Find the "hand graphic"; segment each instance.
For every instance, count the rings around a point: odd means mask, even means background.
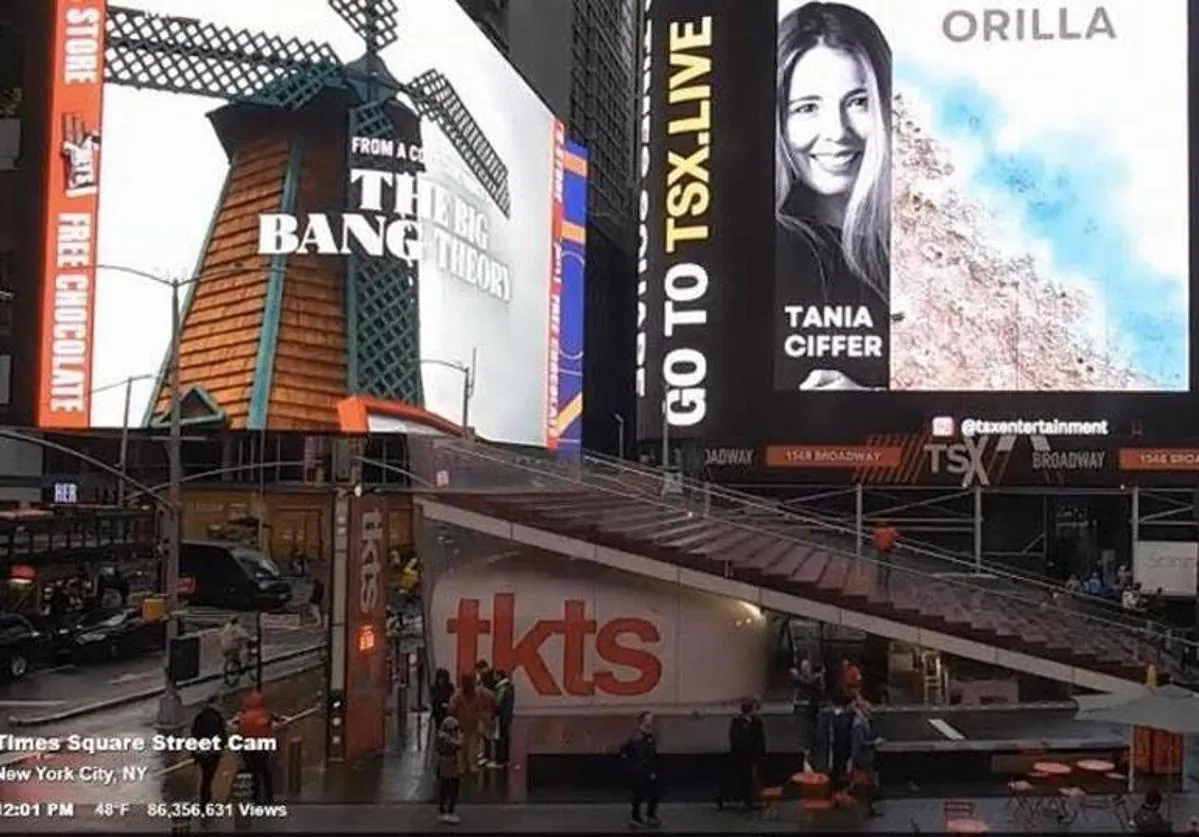
[[[863,390],[868,388],[857,383],[843,373],[835,370],[813,370],[799,386],[799,390]]]
[[[75,114],[66,114],[63,118],[63,140],[62,153],[67,165],[67,182],[66,187],[68,194],[76,194],[95,189],[98,184],[98,172],[97,159],[100,143],[99,133],[88,129],[85,122]]]

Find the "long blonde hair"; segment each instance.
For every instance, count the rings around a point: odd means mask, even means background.
[[[813,213],[808,209],[816,197],[805,183],[799,163],[785,133],[787,101],[792,74],[799,59],[817,44],[847,52],[859,62],[866,78],[869,110],[875,126],[867,139],[860,168],[851,190],[840,229],[841,250],[851,271],[884,300],[888,299],[890,264],[891,190],[891,50],[874,20],[858,10],[838,3],[811,2],[796,9],[779,21],[777,44],[776,87],[776,218],[779,224],[802,235],[815,250],[826,246],[814,223]]]

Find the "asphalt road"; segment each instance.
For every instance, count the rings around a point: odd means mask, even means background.
[[[70,665],[33,672],[22,681],[0,685],[0,732],[8,731],[8,718],[42,716],[70,710],[74,708],[144,691],[160,684],[162,676],[162,657],[156,653],[122,660]],[[317,626],[305,626],[293,629],[274,627],[264,633],[265,660],[303,647],[321,643],[322,633]],[[202,674],[217,673],[220,669],[210,665]]]

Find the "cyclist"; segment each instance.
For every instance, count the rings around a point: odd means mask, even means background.
[[[219,635],[219,644],[226,663],[234,662],[239,670],[245,666],[245,651],[254,644],[254,640],[241,625],[237,616],[233,616],[222,628]]]

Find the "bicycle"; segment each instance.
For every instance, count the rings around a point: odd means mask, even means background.
[[[249,645],[244,649],[239,657],[226,657],[222,673],[224,683],[231,688],[239,685],[243,677],[251,674],[257,668],[259,656],[259,650],[256,645]]]

